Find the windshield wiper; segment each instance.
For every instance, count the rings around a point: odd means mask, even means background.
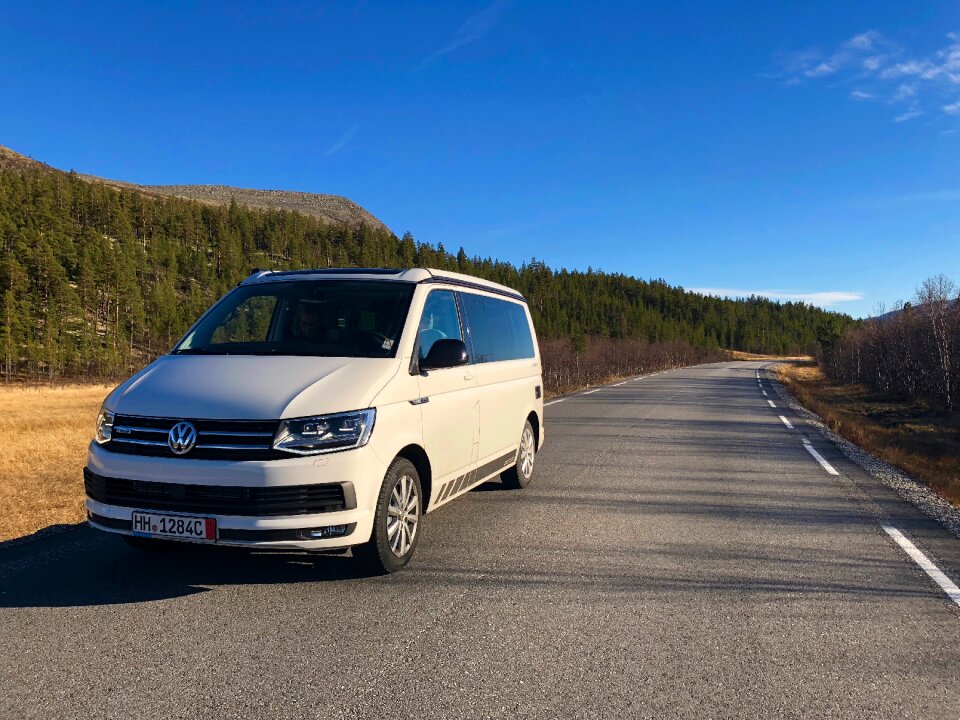
[[[226,355],[231,353],[222,351],[218,351],[203,347],[199,347],[197,348],[186,348],[174,351],[172,354],[186,354],[209,355]]]

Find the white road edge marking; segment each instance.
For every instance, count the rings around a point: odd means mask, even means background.
[[[616,383],[611,386],[613,387],[621,386],[625,384],[629,381],[623,381],[625,382]]]
[[[588,395],[599,391],[601,389],[599,388],[591,390],[581,393],[584,395]]]
[[[807,439],[803,439],[803,446],[808,452],[824,469],[828,474],[838,476],[839,472],[815,449],[812,446]]]
[[[780,415],[779,417],[784,424],[785,424],[787,428],[792,429],[794,429],[794,427],[790,422],[785,416]]]
[[[771,408],[775,408],[776,407],[775,403],[771,400],[768,399],[767,401],[769,405]]]
[[[565,401],[566,398],[561,398],[563,399],[559,399],[545,403],[544,403],[543,407],[546,407],[560,403]]]
[[[905,536],[897,529],[883,523],[883,528],[887,533],[926,573],[947,595],[951,600],[960,606],[960,588],[945,574],[920,550]]]

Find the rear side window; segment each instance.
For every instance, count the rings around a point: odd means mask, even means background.
[[[492,362],[534,357],[535,353],[533,340],[524,308],[519,304],[493,298],[466,293],[461,293],[461,301],[469,326],[474,349],[474,361],[478,363]]]

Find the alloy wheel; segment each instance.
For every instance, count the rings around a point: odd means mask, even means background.
[[[526,480],[530,479],[533,473],[535,458],[535,439],[531,428],[527,426],[522,434],[519,453],[519,468],[521,476]]]
[[[416,484],[409,475],[404,474],[397,481],[391,493],[390,500],[387,510],[387,538],[391,551],[398,557],[404,556],[410,549],[417,534],[420,517],[420,500]]]

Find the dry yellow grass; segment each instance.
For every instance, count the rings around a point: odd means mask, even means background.
[[[111,388],[103,385],[74,385],[61,387],[0,387],[0,541],[24,536],[51,525],[80,522],[85,518],[82,470],[100,404]]]
[[[960,506],[960,426],[955,418],[938,416],[920,403],[887,398],[858,385],[837,385],[829,380],[814,362],[780,365],[777,369],[778,377],[800,403],[821,417],[834,432],[866,449],[883,460],[927,484],[954,504]]]
[[[724,351],[728,354],[730,360],[739,361],[761,361],[765,360],[772,361],[778,360],[806,362],[812,361],[812,356],[784,356],[766,355],[733,350]]]

